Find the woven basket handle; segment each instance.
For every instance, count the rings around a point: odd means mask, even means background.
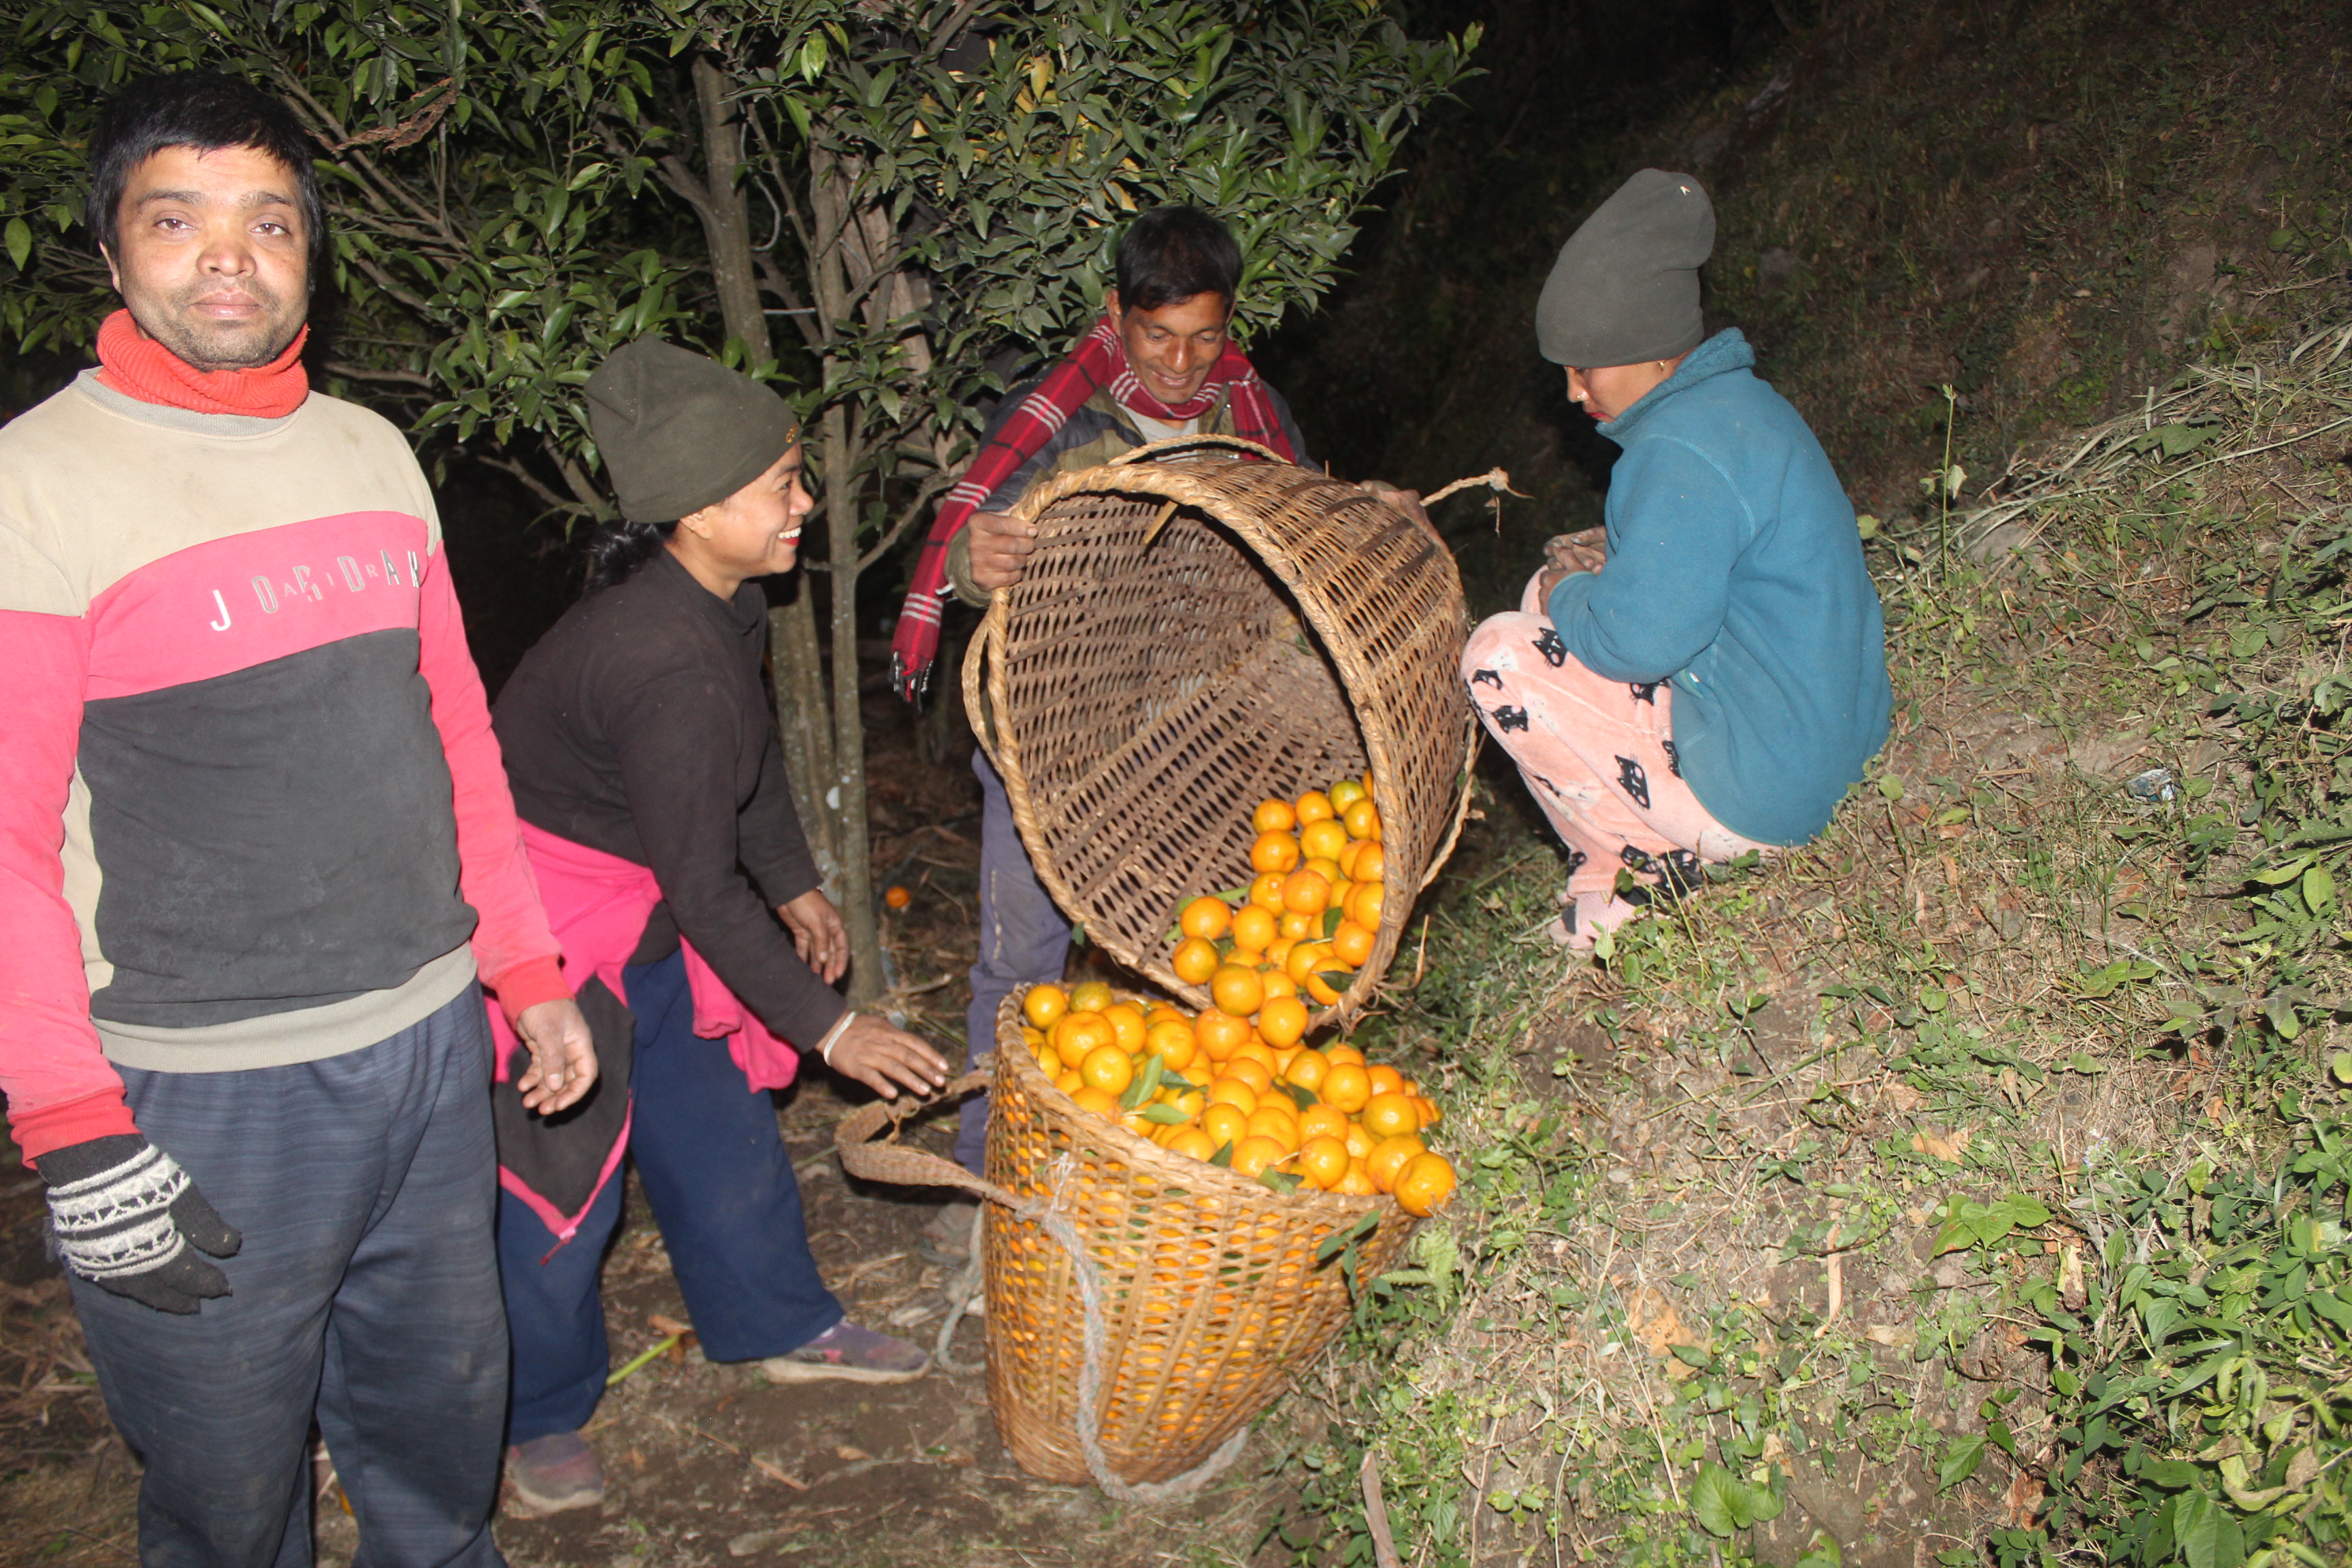
[[[950,1083],[937,1095],[918,1101],[907,1096],[895,1100],[876,1100],[845,1119],[836,1129],[835,1144],[845,1171],[862,1178],[896,1184],[956,1187],[1008,1206],[1019,1206],[1023,1201],[1014,1194],[971,1173],[958,1163],[896,1142],[898,1123],[923,1108],[988,1087],[992,1077],[986,1069],[975,1069]],[[887,1121],[893,1139],[881,1144],[870,1142]]]
[[[1139,462],[1156,461],[1180,451],[1207,448],[1255,455],[1277,463],[1289,462],[1280,454],[1263,445],[1236,437],[1216,434],[1198,434],[1171,437],[1145,444],[1110,459],[1108,466],[1122,466]]]

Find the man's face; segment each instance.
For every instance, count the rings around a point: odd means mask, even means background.
[[[115,286],[140,328],[187,364],[206,371],[250,367],[272,362],[293,340],[308,313],[308,237],[295,171],[258,148],[232,147],[205,152],[182,146],[164,148],[140,163],[127,182],[117,216],[117,244],[107,255]]]
[[[1122,310],[1116,288],[1108,292],[1107,304],[1129,365],[1147,392],[1165,405],[1186,403],[1200,392],[1226,345],[1232,302],[1219,293],[1204,292],[1150,310]]]

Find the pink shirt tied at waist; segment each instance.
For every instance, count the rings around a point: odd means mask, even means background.
[[[662,894],[652,869],[558,837],[525,822],[520,825],[524,847],[561,953],[564,979],[574,994],[591,979],[601,979],[625,1006],[628,1002],[623,973]],[[798,1076],[799,1052],[766,1029],[682,936],[680,941],[694,1011],[693,1031],[699,1038],[728,1038],[730,1056],[754,1091],[787,1088]],[[576,1215],[564,1215],[503,1166],[500,1184],[532,1209],[562,1241],[569,1240],[595,1196]],[[494,1077],[503,1083],[520,1038],[495,1003],[487,1009],[495,1045]],[[599,1194],[625,1153],[628,1136],[625,1121],[598,1178]]]

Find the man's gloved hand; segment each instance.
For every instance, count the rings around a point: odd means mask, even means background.
[[[220,1217],[173,1159],[135,1134],[121,1134],[74,1143],[35,1158],[34,1163],[47,1184],[54,1248],[70,1272],[108,1290],[166,1313],[194,1314],[201,1300],[231,1294],[225,1274],[195,1253],[227,1258],[239,1251],[242,1237]]]

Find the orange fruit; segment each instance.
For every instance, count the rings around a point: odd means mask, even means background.
[[[1090,1011],[1099,1013],[1111,1005],[1116,998],[1108,984],[1097,980],[1082,982],[1071,988],[1070,1004],[1072,1011]]]
[[[1032,1053],[1039,1067],[1050,1079],[1057,1077],[1063,1069],[1063,1065],[1050,1045],[1039,1045],[1034,1048]]]
[[[1212,1157],[1219,1145],[1202,1129],[1192,1127],[1177,1127],[1163,1146],[1171,1152],[1204,1163]]]
[[[1066,1064],[1076,1068],[1087,1054],[1099,1047],[1116,1044],[1116,1037],[1108,1021],[1097,1013],[1073,1011],[1063,1017],[1052,1030],[1051,1040],[1057,1053]]]
[[[1294,1152],[1297,1143],[1297,1130],[1296,1119],[1281,1113],[1273,1100],[1260,1105],[1249,1117],[1246,1126],[1246,1136],[1271,1138],[1281,1145],[1285,1154]]]
[[[1351,1158],[1348,1170],[1339,1182],[1330,1190],[1340,1194],[1360,1196],[1374,1195],[1377,1191],[1360,1159]]]
[[[1232,1106],[1245,1117],[1257,1107],[1259,1093],[1257,1088],[1244,1079],[1221,1074],[1210,1084],[1206,1093],[1210,1108],[1221,1104]]]
[[[893,885],[885,891],[883,900],[887,907],[893,910],[903,910],[909,907],[913,900],[912,892],[902,885]]]
[[[1184,935],[1213,941],[1225,934],[1231,924],[1233,911],[1221,899],[1204,895],[1190,901],[1181,910],[1179,925]]]
[[[1370,1079],[1363,1068],[1354,1063],[1335,1063],[1327,1073],[1318,1092],[1322,1100],[1346,1114],[1353,1115],[1363,1109],[1371,1098]]]
[[[1385,1139],[1417,1133],[1420,1128],[1419,1111],[1408,1097],[1397,1092],[1377,1092],[1363,1107],[1360,1117],[1366,1129],[1377,1137]]]
[[[1309,1091],[1318,1091],[1328,1072],[1329,1063],[1320,1052],[1310,1048],[1299,1050],[1286,1067],[1285,1074],[1287,1080]],[[1303,1018],[1305,1008],[1300,1005],[1298,1010]]]
[[[1300,868],[1315,872],[1322,877],[1332,891],[1326,896],[1326,907],[1331,907],[1334,901],[1333,896],[1343,879],[1335,860],[1326,858],[1304,860]]]
[[[1346,1116],[1330,1106],[1318,1103],[1308,1107],[1299,1115],[1298,1123],[1301,1140],[1327,1136],[1341,1141],[1344,1146],[1349,1123]]]
[[[1275,914],[1261,905],[1252,903],[1241,910],[1231,921],[1231,931],[1236,953],[1244,952],[1263,953],[1280,932]]]
[[[1279,1073],[1278,1059],[1274,1050],[1260,1040],[1254,1038],[1237,1047],[1231,1055],[1230,1062],[1251,1061],[1265,1068],[1269,1075],[1269,1081]]]
[[[1293,980],[1307,986],[1309,974],[1315,970],[1329,966],[1330,952],[1328,945],[1318,942],[1304,942],[1294,947],[1284,963],[1284,968]]]
[[[1295,826],[1297,819],[1295,812],[1288,803],[1278,798],[1269,798],[1261,802],[1253,813],[1253,826],[1260,835],[1286,832]]]
[[[1180,1091],[1171,1099],[1165,1099],[1165,1102],[1172,1105],[1190,1121],[1198,1121],[1207,1107],[1206,1091],[1199,1089]]]
[[[1139,1110],[1122,1111],[1118,1119],[1120,1125],[1129,1131],[1148,1141],[1158,1142],[1167,1132],[1167,1128],[1145,1117]]]
[[[1308,1020],[1307,1009],[1294,994],[1276,995],[1269,992],[1261,1004],[1256,1023],[1258,1033],[1269,1044],[1281,1048],[1295,1046],[1303,1036]],[[1304,1080],[1294,1076],[1291,1080],[1311,1089],[1316,1082]],[[1298,1058],[1293,1058],[1290,1067],[1296,1068]]]
[[[1143,1051],[1146,1056],[1159,1055],[1165,1069],[1181,1073],[1192,1063],[1197,1053],[1197,1037],[1192,1024],[1180,1020],[1170,1020],[1151,1024],[1147,1032]]]
[[[1260,1135],[1244,1136],[1235,1146],[1230,1166],[1238,1174],[1254,1178],[1286,1159],[1289,1152],[1276,1140]]]
[[[1342,1137],[1352,1156],[1359,1160],[1366,1159],[1377,1145],[1378,1141],[1358,1124],[1349,1121]]]
[[[1222,1077],[1235,1079],[1249,1086],[1256,1095],[1261,1098],[1273,1089],[1273,1076],[1269,1068],[1261,1063],[1244,1059],[1233,1059],[1224,1064]]]
[[[1280,916],[1277,923],[1278,940],[1286,940],[1294,943],[1319,938],[1321,934],[1321,920],[1319,914],[1315,914],[1286,911]]]
[[[1197,1040],[1202,1053],[1213,1062],[1222,1063],[1232,1055],[1234,1049],[1251,1039],[1253,1031],[1246,1019],[1232,1016],[1214,1008],[1202,1010],[1194,1024]]]
[[[1367,1071],[1375,1094],[1405,1092],[1404,1081],[1400,1071],[1393,1067],[1386,1064],[1373,1065],[1367,1063]]]
[[[1310,823],[1301,827],[1297,835],[1302,856],[1309,860],[1318,858],[1335,860],[1349,840],[1349,829],[1338,821],[1327,818]]]
[[[1295,998],[1297,994],[1297,987],[1286,972],[1277,967],[1263,967],[1262,979],[1265,996],[1269,1000],[1279,998]],[[1265,1032],[1261,1021],[1261,1034]]]
[[[1380,929],[1383,900],[1382,885],[1376,881],[1360,882],[1349,898],[1349,903],[1344,913],[1349,921],[1375,932]]]
[[[1318,1189],[1329,1191],[1337,1185],[1349,1168],[1350,1158],[1343,1142],[1328,1136],[1308,1138],[1299,1145],[1298,1168],[1307,1183]]]
[[[1210,1139],[1212,1154],[1219,1147],[1236,1142],[1245,1131],[1248,1112],[1241,1107],[1226,1102],[1213,1101],[1202,1111],[1200,1129]]]
[[[1266,871],[1256,876],[1250,885],[1247,900],[1250,905],[1266,910],[1270,913],[1277,916],[1284,911],[1279,890],[1284,873],[1278,871]]]
[[[1360,882],[1378,883],[1384,879],[1384,852],[1377,841],[1368,841],[1365,848],[1360,851],[1351,875],[1354,880]]]
[[[1336,930],[1330,941],[1334,956],[1350,967],[1360,967],[1369,960],[1375,944],[1375,933],[1351,920],[1345,920]]]
[[[1337,858],[1337,862],[1341,868],[1342,874],[1352,881],[1356,879],[1356,867],[1365,847],[1360,841],[1349,840]]]
[[[1263,983],[1255,969],[1228,962],[1215,971],[1210,980],[1212,995],[1219,1010],[1238,1016],[1244,1016],[1257,1012],[1264,998]]]
[[[1381,840],[1381,824],[1377,809],[1369,799],[1359,801],[1346,810],[1343,820],[1345,832],[1352,838],[1376,843]]]
[[[1119,1112],[1116,1097],[1108,1092],[1094,1087],[1083,1084],[1070,1095],[1080,1108],[1111,1121],[1118,1121]]]
[[[1299,796],[1297,805],[1297,819],[1302,826],[1333,818],[1336,814],[1329,797],[1319,791],[1310,791]]]
[[[1188,936],[1179,942],[1171,956],[1171,968],[1179,979],[1188,984],[1200,984],[1209,980],[1223,962],[1214,945],[1204,939]]]
[[[1265,950],[1265,959],[1279,970],[1286,966],[1289,955],[1294,952],[1300,939],[1279,935]]]
[[[1142,1010],[1132,1003],[1115,1003],[1104,1010],[1101,1016],[1112,1027],[1115,1043],[1131,1055],[1141,1052],[1147,1035],[1147,1025]]]
[[[1281,890],[1284,906],[1291,913],[1318,917],[1328,906],[1331,885],[1330,880],[1318,871],[1300,868],[1285,877]]]
[[[1049,1027],[1066,1013],[1069,1004],[1067,994],[1058,985],[1045,984],[1033,986],[1024,1000],[1024,1012],[1030,1024],[1041,1029]]]
[[[1073,1097],[1085,1087],[1083,1080],[1076,1070],[1066,1068],[1055,1077],[1055,1087],[1066,1094]]]
[[[1457,1185],[1454,1167],[1441,1155],[1424,1152],[1411,1159],[1397,1175],[1392,1193],[1404,1211],[1417,1217],[1426,1217],[1445,1205]]]
[[[1132,1057],[1115,1044],[1107,1044],[1089,1051],[1078,1065],[1079,1074],[1086,1084],[1113,1097],[1122,1094],[1134,1080],[1135,1068]]]
[[[1325,979],[1320,973],[1308,973],[1305,983],[1305,988],[1309,998],[1326,1007],[1338,1005],[1342,994],[1341,989]]]
[[[1259,872],[1286,872],[1297,867],[1301,858],[1298,840],[1287,833],[1266,833],[1260,836],[1253,844],[1250,858],[1253,869]]]
[[[1360,1067],[1367,1063],[1361,1050],[1346,1041],[1339,1041],[1322,1047],[1323,1053],[1334,1066],[1343,1062],[1350,1062]]]
[[[1392,1191],[1399,1174],[1406,1163],[1415,1157],[1427,1152],[1418,1137],[1403,1134],[1386,1137],[1375,1145],[1373,1152],[1365,1160],[1366,1169],[1376,1189],[1384,1193]]]
[[[1351,805],[1368,797],[1369,793],[1362,780],[1351,777],[1339,780],[1329,786],[1326,792],[1336,811],[1343,815]]]

